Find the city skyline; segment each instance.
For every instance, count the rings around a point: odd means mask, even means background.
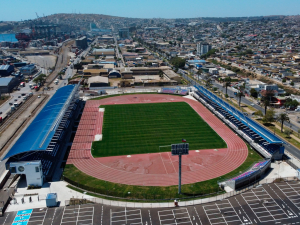
[[[92,0],[87,0],[83,2],[77,0],[73,1],[69,0],[62,1],[56,0],[49,2],[35,0],[31,0],[30,3],[17,0],[13,0],[9,2],[14,6],[14,14],[9,11],[3,11],[0,16],[0,21],[18,21],[32,19],[36,19],[36,13],[41,17],[44,15],[49,15],[59,13],[103,14],[113,16],[140,18],[186,18],[209,17],[246,17],[257,16],[280,15],[298,15],[298,10],[300,7],[300,1],[294,0],[289,0],[285,1],[279,0],[272,0],[258,1],[260,0],[246,1],[233,0],[225,1],[221,0],[203,1],[198,1],[186,0],[184,3],[179,0],[169,0],[161,1],[155,0],[147,2],[144,1],[130,0],[125,1],[121,0],[103,1],[101,0],[96,2]]]

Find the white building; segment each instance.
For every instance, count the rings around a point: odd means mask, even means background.
[[[205,42],[201,43],[198,43],[197,46],[197,55],[201,55],[205,54],[212,49],[212,46]]]
[[[9,169],[12,175],[13,174],[25,174],[26,176],[27,187],[28,186],[32,185],[36,186],[40,186],[40,188],[43,184],[43,176],[42,165],[40,160],[35,160],[37,161],[29,161],[11,162],[10,165]]]
[[[261,96],[260,94],[262,90],[267,90],[265,91],[273,90],[274,92],[274,96],[276,96],[280,95],[285,94],[285,91],[283,89],[279,88],[277,84],[267,84],[260,81],[255,80],[253,81],[249,81],[249,83],[246,83],[245,90],[249,95],[252,88],[256,90],[257,91],[259,96]]]

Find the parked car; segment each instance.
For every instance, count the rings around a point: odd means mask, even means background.
[[[11,102],[9,102],[9,105],[13,105],[13,103]]]

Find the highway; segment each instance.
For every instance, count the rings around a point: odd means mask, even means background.
[[[299,149],[295,147],[292,145],[288,144],[284,144],[285,148],[285,150],[292,154],[297,158],[300,160],[300,153]],[[188,81],[189,81],[191,85],[195,85],[198,84],[199,86],[199,83],[187,76],[180,70],[178,72]],[[252,102],[243,97],[242,98],[241,102],[249,105],[253,103]],[[220,89],[221,91],[225,91],[225,88],[222,87],[222,85],[220,85],[215,82],[214,85]],[[234,96],[234,92],[228,89],[228,95],[230,96]],[[255,104],[253,107],[259,110],[261,110],[263,109],[259,106]],[[281,137],[277,136],[279,138],[284,142],[285,142]]]

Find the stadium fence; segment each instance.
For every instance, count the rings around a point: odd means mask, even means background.
[[[258,186],[263,184],[272,183],[295,182],[299,181],[299,177],[294,176],[292,177],[283,177],[267,178],[257,181],[250,183],[245,187],[236,191],[226,192],[218,188],[218,191],[214,190],[210,190],[213,192],[200,195],[196,195],[187,196],[180,198],[175,198],[171,196],[168,198],[161,199],[159,194],[155,194],[137,193],[134,197],[132,192],[126,196],[122,197],[118,196],[114,196],[113,194],[120,194],[108,190],[105,192],[101,190],[95,188],[80,184],[67,178],[63,176],[63,180],[70,184],[73,188],[79,189],[79,191],[86,192],[93,195],[99,195],[99,197],[91,198],[86,198],[83,202],[75,199],[66,200],[66,205],[96,203],[114,206],[126,206],[128,205],[132,207],[132,203],[136,205],[135,207],[148,207],[146,208],[169,207],[174,206],[174,203],[171,201],[177,200],[180,202],[180,206],[185,206],[205,203],[212,202],[225,199],[234,196],[238,195]],[[125,202],[128,201],[135,201],[135,203],[131,202]],[[166,203],[156,203],[164,201]],[[101,193],[96,192],[100,191]]]

